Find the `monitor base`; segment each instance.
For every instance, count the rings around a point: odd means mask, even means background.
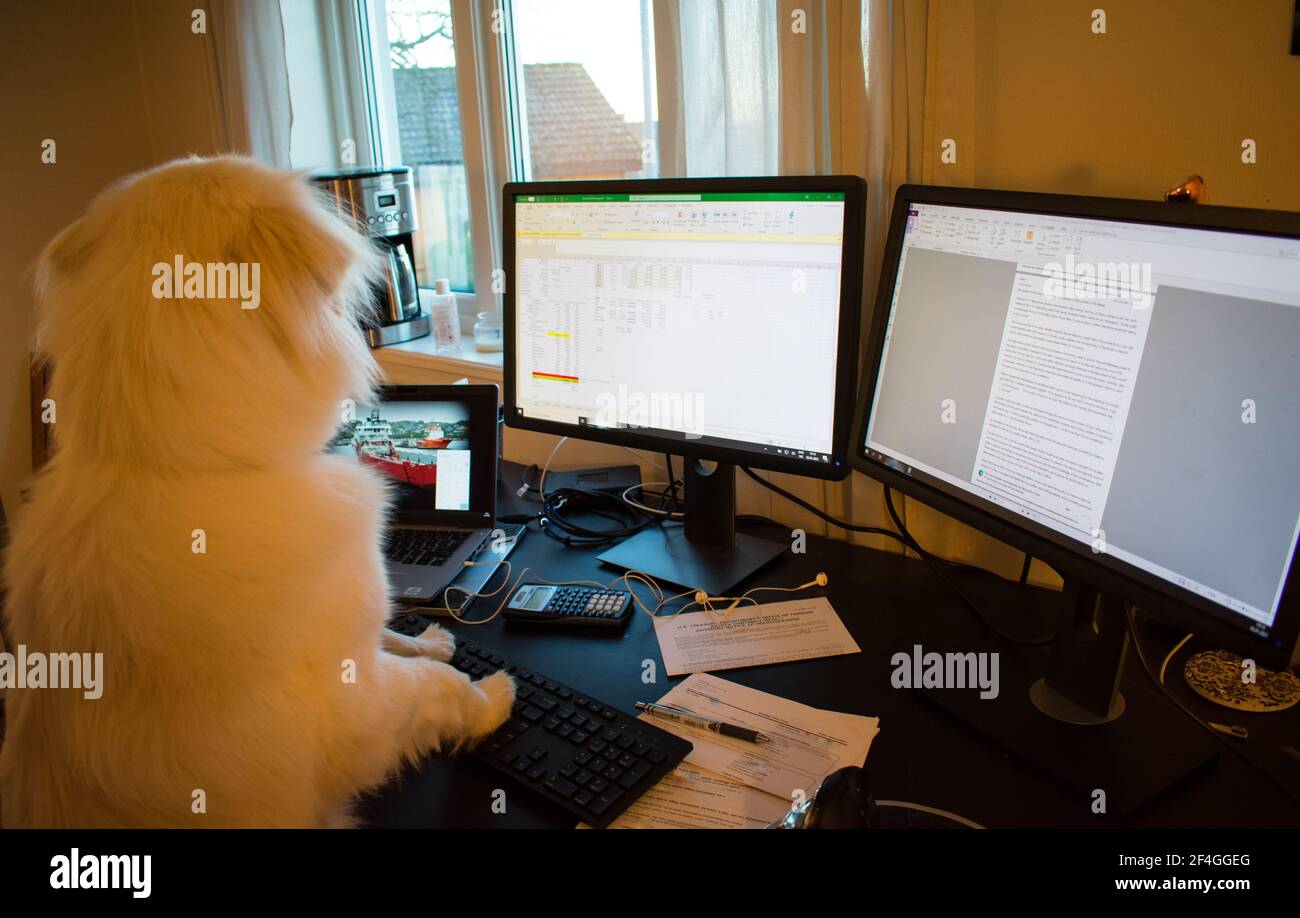
[[[1216,758],[1219,749],[1213,740],[1150,687],[1134,681],[1124,684],[1122,713],[1112,719],[1086,724],[1066,721],[1041,710],[1043,686],[1035,673],[1030,672],[1002,647],[998,697],[981,700],[978,691],[959,689],[924,689],[925,696],[1079,794],[1080,814],[1094,813],[1102,790],[1106,814],[1125,814]],[[997,651],[1000,647],[990,645],[982,650]]]
[[[599,561],[613,566],[646,574],[659,581],[680,586],[684,589],[704,590],[711,595],[722,595],[783,553],[787,545],[739,533],[735,534],[734,546],[718,546],[702,545],[689,541],[682,526],[661,526],[645,530],[629,538],[598,556]]]

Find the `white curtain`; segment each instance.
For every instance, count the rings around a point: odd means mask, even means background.
[[[857,174],[868,182],[863,304],[864,329],[871,319],[893,193],[901,183],[920,182],[925,124],[926,42],[930,16],[930,0],[656,0],[655,19],[663,175]],[[838,517],[854,523],[888,527],[880,484],[859,474],[836,486],[798,477],[776,475],[780,485]],[[742,479],[739,483],[741,503],[748,509],[777,516],[795,526],[840,537],[849,535]],[[897,542],[859,534],[853,540],[896,551]],[[900,511],[907,515],[907,502],[899,499]]]
[[[224,127],[223,150],[248,154],[265,163],[283,168],[290,167],[290,145],[293,116],[280,0],[208,0],[209,19],[208,28],[212,35],[214,91]]]
[[[655,0],[656,64],[659,86],[661,176],[773,175],[779,169],[779,71],[777,45],[777,0]]]

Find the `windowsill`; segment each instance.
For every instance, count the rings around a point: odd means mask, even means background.
[[[419,369],[437,370],[497,380],[502,379],[503,355],[502,351],[486,352],[476,350],[471,336],[463,336],[459,352],[436,353],[433,335],[376,349],[373,353],[380,366],[391,365]]]

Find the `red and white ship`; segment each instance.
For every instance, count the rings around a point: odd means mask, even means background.
[[[445,436],[444,431],[438,424],[434,423],[427,427],[424,439],[418,441],[417,445],[422,448],[433,449],[444,449],[450,444],[451,440]]]
[[[354,431],[352,444],[358,458],[362,462],[376,468],[389,477],[420,487],[432,487],[436,482],[437,474],[436,457],[430,456],[427,462],[399,453],[393,441],[391,425],[380,417],[376,409],[366,419],[359,421]],[[426,432],[426,438],[418,442],[421,448],[444,449],[451,441],[441,436],[442,430],[436,425],[431,425]]]

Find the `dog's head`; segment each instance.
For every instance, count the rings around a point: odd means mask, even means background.
[[[369,302],[369,284],[381,271],[379,257],[364,236],[334,214],[301,175],[272,169],[245,158],[183,159],[131,177],[103,192],[80,219],[60,233],[45,249],[37,265],[38,348],[52,358],[58,450],[146,467],[181,469],[270,465],[294,461],[321,449],[341,420],[346,398],[365,399],[379,374],[357,322]]]

